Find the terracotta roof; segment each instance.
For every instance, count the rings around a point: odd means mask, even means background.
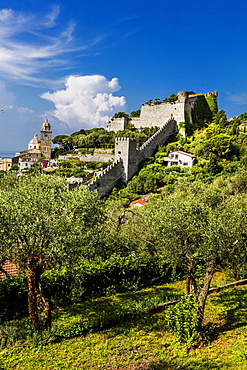
[[[175,153],[177,153],[185,155],[191,157],[195,157],[195,155],[181,151],[173,151],[169,153],[169,155]]]
[[[4,270],[10,275],[18,276],[18,272],[14,264],[12,263],[8,260],[6,260],[2,266],[3,270]],[[6,276],[6,274],[0,271],[0,278],[5,278]]]
[[[130,203],[132,204],[130,205],[143,206],[147,204],[147,202],[141,199],[137,199],[139,200],[136,200]]]

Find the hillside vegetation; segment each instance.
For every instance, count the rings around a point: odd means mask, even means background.
[[[20,276],[14,277],[7,276],[0,280],[1,319],[0,336],[0,369],[120,369],[125,370],[200,369],[246,369],[247,350],[246,335],[246,286],[236,287],[210,295],[209,287],[247,278],[247,135],[246,131],[247,113],[228,121],[224,111],[218,111],[211,122],[201,122],[201,126],[185,137],[176,134],[150,158],[143,163],[139,172],[127,185],[120,182],[106,199],[99,200],[96,192],[90,192],[83,186],[69,191],[61,177],[29,173],[22,176],[9,172],[0,176],[1,226],[0,267],[2,271],[5,258],[10,259],[20,269]],[[196,155],[197,162],[192,168],[166,167],[163,159],[173,150],[185,151]],[[131,200],[146,196],[147,204],[143,207],[129,207]],[[180,300],[168,309],[159,309],[164,302]],[[85,137],[98,130],[79,134]]]
[[[247,169],[247,128],[246,121],[247,114],[243,114],[236,118],[228,121],[224,111],[220,111],[216,113],[212,122],[206,124],[199,130],[194,130],[191,135],[185,137],[179,134],[174,135],[165,146],[159,148],[154,157],[150,158],[144,162],[140,171],[128,184],[124,189],[122,183],[112,191],[112,197],[121,199],[124,204],[128,204],[133,200],[146,194],[152,192],[159,192],[166,194],[173,192],[178,182],[185,181],[185,183],[191,183],[197,181],[201,181],[205,183],[211,183],[214,179],[219,178],[223,180],[230,177],[238,172],[240,173]],[[190,168],[183,168],[178,166],[166,167],[163,159],[168,156],[168,153],[175,150],[182,151],[196,155],[196,164]]]
[[[0,366],[2,370],[17,369],[21,370],[42,369],[52,370],[69,369],[96,370],[108,369],[137,370],[161,370],[218,369],[246,369],[247,351],[246,337],[247,331],[246,321],[247,317],[246,305],[247,301],[246,288],[240,287],[213,294],[209,299],[206,308],[205,319],[211,329],[213,340],[208,345],[188,351],[186,346],[178,342],[168,330],[164,312],[153,314],[136,314],[136,309],[140,312],[142,307],[147,307],[154,302],[154,298],[164,300],[183,294],[183,286],[180,282],[147,289],[132,293],[117,295],[86,302],[61,309],[57,309],[54,313],[54,332],[61,330],[69,336],[76,323],[87,322],[93,319],[104,320],[104,316],[107,312],[108,321],[115,319],[117,314],[119,315],[118,325],[112,321],[111,327],[94,330],[79,336],[75,333],[71,339],[64,339],[58,342],[54,341],[54,334],[46,333],[15,342],[11,346],[1,350],[0,359]],[[219,285],[229,280],[220,272],[215,278],[213,285]],[[15,322],[9,329],[9,333],[17,330]],[[127,311],[129,316],[123,316]]]

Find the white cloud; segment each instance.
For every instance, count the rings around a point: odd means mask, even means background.
[[[48,100],[54,103],[56,109],[50,113],[55,117],[69,126],[73,131],[82,128],[88,128],[104,126],[113,114],[118,111],[122,111],[126,109],[126,101],[124,96],[119,97],[112,94],[121,88],[117,78],[114,78],[109,81],[103,76],[99,75],[85,76],[71,76],[67,78],[64,90],[58,90],[53,93],[47,92],[41,95],[41,98]]]
[[[15,100],[15,95],[7,90],[5,84],[2,82],[0,82],[0,109],[4,109],[9,106],[13,104]]]
[[[51,86],[51,81],[36,76],[37,74],[51,67],[66,67],[67,63],[65,55],[71,52],[87,49],[90,45],[83,45],[79,47],[76,45],[73,36],[73,32],[75,25],[71,23],[64,27],[62,31],[56,30],[56,20],[59,14],[59,6],[54,6],[49,14],[28,14],[14,11],[11,9],[4,9],[0,10],[0,76],[5,80],[17,80],[19,84],[25,84],[36,85],[42,83]]]
[[[229,95],[227,98],[228,101],[231,101],[237,104],[238,105],[243,105],[247,104],[247,93],[243,93],[241,94]]]

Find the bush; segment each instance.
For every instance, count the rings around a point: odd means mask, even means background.
[[[171,272],[167,270],[167,266],[162,263],[159,259],[135,258],[113,256],[105,261],[95,261],[93,262],[85,261],[73,271],[64,267],[58,270],[48,270],[43,273],[41,277],[44,292],[44,296],[48,298],[53,306],[64,306],[87,299],[91,299],[123,292],[132,291],[166,282],[170,280]],[[0,321],[16,319],[27,315],[27,285],[25,276],[10,276],[0,280],[0,298],[1,304]]]
[[[188,348],[189,348],[199,339],[200,335],[199,322],[200,322],[199,317],[198,306],[196,298],[188,295],[179,302],[174,306],[169,307],[166,317],[169,329],[173,332],[177,340],[185,343]]]
[[[113,256],[107,260],[100,262],[98,261],[94,262],[85,261],[76,269],[72,272],[64,269],[58,271],[52,270],[45,272],[42,277],[45,296],[50,298],[55,305],[65,305],[87,299],[91,299],[114,294],[143,288],[152,286],[156,284],[167,282],[172,274],[167,270],[167,266],[162,263],[159,259],[132,258]]]
[[[9,276],[0,280],[0,300],[1,304],[0,317],[1,322],[5,320],[11,320],[15,318],[17,319],[26,315],[27,313],[27,284],[25,276]]]

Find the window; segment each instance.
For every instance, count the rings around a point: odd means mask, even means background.
[[[183,162],[183,166],[188,166],[188,162]]]
[[[178,154],[175,154],[175,159],[178,160]]]

